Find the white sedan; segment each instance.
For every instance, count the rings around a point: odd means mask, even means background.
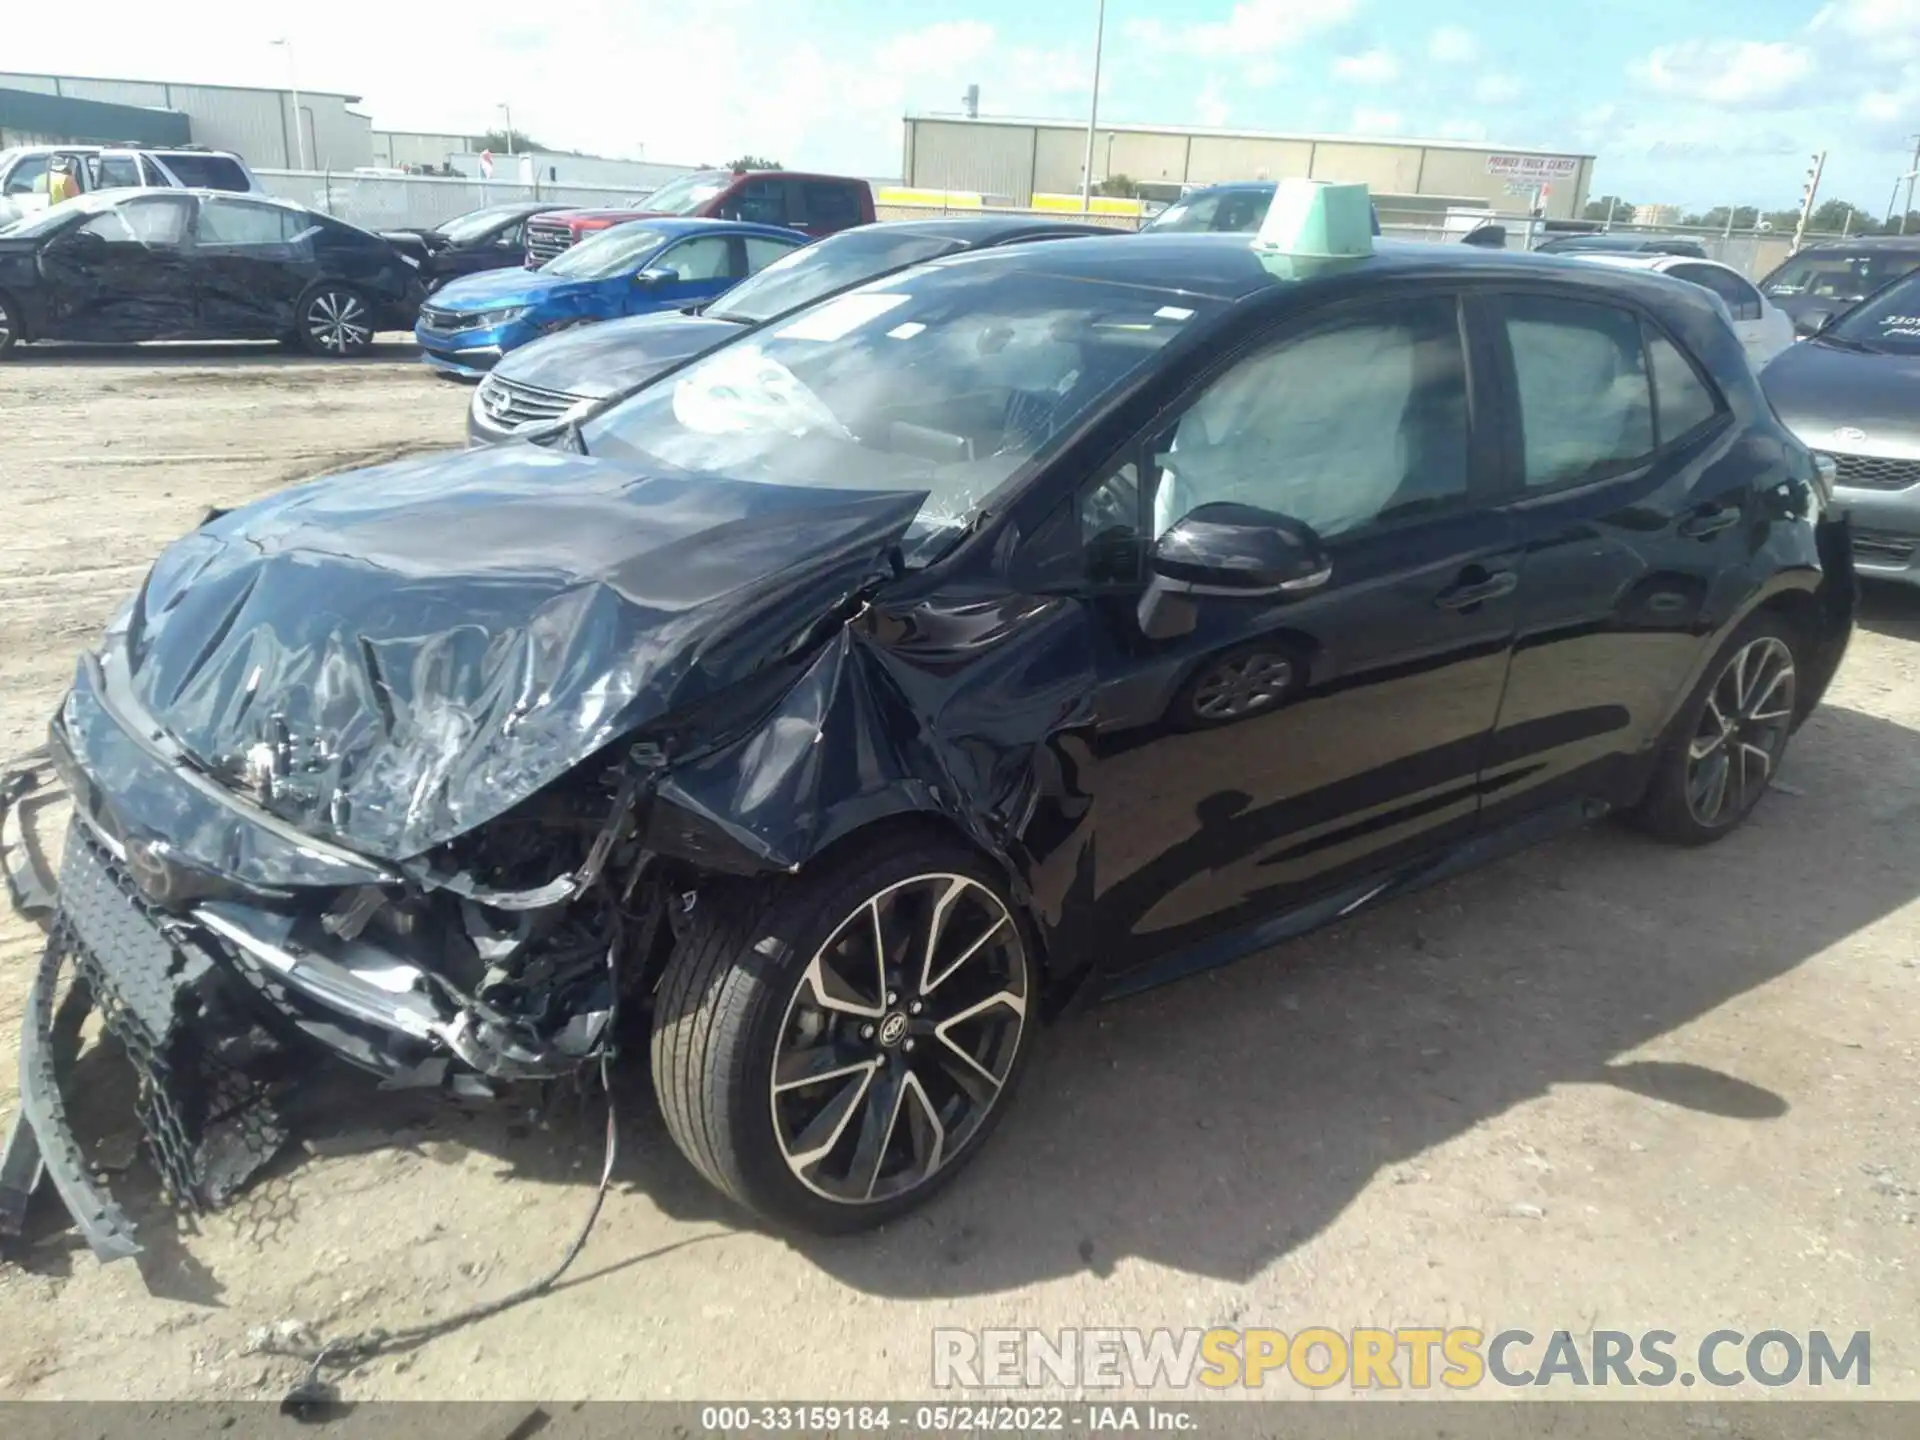
[[[1583,261],[1625,268],[1655,271],[1702,286],[1719,296],[1725,303],[1733,322],[1733,327],[1756,371],[1795,342],[1793,321],[1735,269],[1715,261],[1683,256],[1574,252]]]

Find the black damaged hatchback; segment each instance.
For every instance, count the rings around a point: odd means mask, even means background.
[[[1046,1024],[1076,1006],[1222,962],[1611,811],[1683,845],[1719,839],[1748,816],[1839,662],[1853,623],[1850,551],[1825,464],[1779,424],[1712,297],[1660,277],[1468,247],[1408,246],[1321,264],[1261,256],[1240,236],[1149,236],[1028,246],[935,262],[836,297],[697,359],[547,449],[522,444],[411,461],[303,485],[218,516],[171,547],[80,669],[51,730],[51,757],[76,801],[52,933],[23,1040],[26,1136],[101,1253],[127,1253],[127,1224],[81,1166],[58,1099],[60,973],[75,966],[152,1082],[146,1128],[178,1195],[217,1201],[284,1133],[246,1077],[256,1049],[337,1054],[396,1083],[481,1086],[596,1066],[618,1029],[649,1026],[653,1084],[673,1138],[709,1181],[763,1217],[821,1232],[871,1226],[919,1202],[979,1152]]]

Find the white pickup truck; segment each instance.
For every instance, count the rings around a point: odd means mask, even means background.
[[[264,193],[264,189],[243,160],[233,153],[190,147],[151,148],[68,144],[30,146],[0,150],[0,229],[47,208],[50,164],[57,155],[74,159],[82,192],[133,187],[191,188]]]

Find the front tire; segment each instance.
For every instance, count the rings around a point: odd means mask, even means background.
[[[325,358],[350,358],[365,354],[371,348],[374,332],[373,310],[362,293],[348,285],[323,282],[312,287],[301,299],[297,308],[298,340],[308,353]]]
[[[1713,842],[1735,830],[1755,808],[1777,771],[1796,722],[1799,635],[1778,615],[1762,614],[1749,619],[1722,648],[1672,729],[1636,818],[1649,832],[1678,844],[1697,845]]]
[[[0,359],[6,359],[19,339],[20,322],[17,310],[12,300],[5,293],[0,293]]]
[[[771,1221],[818,1233],[843,1233],[875,1226],[923,1202],[971,1160],[1012,1099],[1037,1018],[1037,973],[1025,931],[995,874],[966,848],[940,840],[902,840],[856,846],[796,879],[705,890],[659,986],[651,1049],[654,1084],[669,1132],[694,1166],[728,1196]]]

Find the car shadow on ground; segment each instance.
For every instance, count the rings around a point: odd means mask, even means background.
[[[55,342],[16,346],[3,363],[8,367],[97,365],[154,367],[263,366],[358,364],[373,362],[418,362],[419,350],[407,332],[382,332],[365,355],[344,363],[283,347],[276,342],[171,342],[140,344],[86,344]]]
[[[1857,622],[1861,628],[1902,640],[1920,641],[1920,587],[1875,581],[1863,583]]]
[[[1491,1118],[1564,1085],[1597,1085],[1748,1125],[1790,1117],[1795,1101],[1748,1076],[1631,1052],[1772,980],[1910,902],[1920,887],[1920,784],[1911,780],[1912,730],[1847,708],[1824,707],[1807,723],[1783,769],[1784,784],[1733,838],[1696,851],[1675,851],[1618,825],[1599,825],[1203,977],[1094,1010],[1046,1032],[1005,1123],[979,1158],[940,1198],[878,1232],[842,1239],[791,1238],[798,1252],[845,1284],[876,1295],[922,1298],[1004,1291],[1136,1257],[1192,1274],[1243,1283],[1328,1226],[1370,1183]],[[323,1152],[419,1144],[422,1134],[505,1161],[511,1178],[585,1192],[598,1168],[601,1114],[596,1097],[562,1097],[536,1122],[520,1104],[470,1111],[345,1080],[336,1095],[311,1094],[302,1125]],[[625,1059],[618,1187],[641,1192],[672,1218],[748,1229],[755,1223],[705,1184],[672,1146],[647,1091],[643,1048]],[[155,1292],[216,1304],[220,1288],[173,1231],[156,1195],[132,1197],[153,1252],[142,1269]],[[295,1149],[235,1205],[236,1224],[290,1224],[287,1178],[303,1161]],[[565,1285],[587,1285],[639,1261],[633,1256],[578,1271]]]

